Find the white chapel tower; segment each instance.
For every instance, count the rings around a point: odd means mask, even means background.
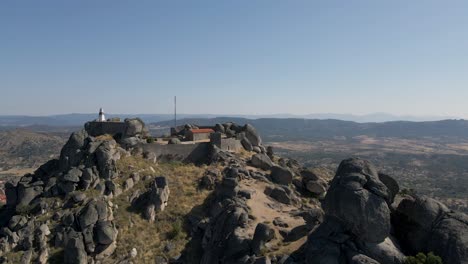
[[[101,122],[105,122],[106,120],[103,110],[103,108],[100,108],[98,121]]]

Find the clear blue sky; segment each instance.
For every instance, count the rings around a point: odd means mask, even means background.
[[[225,114],[322,113],[328,112],[362,114],[376,112],[386,112],[395,114],[468,116],[468,1],[412,0],[370,1],[251,1],[129,1],[79,0],[35,1],[0,1],[0,114],[22,114],[39,115],[78,112],[96,112],[100,106],[113,113],[171,113],[174,94],[178,96],[180,112]]]

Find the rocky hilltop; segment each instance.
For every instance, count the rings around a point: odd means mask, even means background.
[[[127,119],[124,123],[124,131],[115,135],[103,134],[88,124],[80,131],[73,133],[62,149],[59,158],[48,161],[32,174],[24,175],[17,184],[6,183],[7,204],[0,209],[0,263],[197,263],[367,263],[398,264],[407,262],[407,256],[432,252],[445,263],[468,263],[468,215],[450,210],[440,202],[429,198],[401,194],[397,183],[391,176],[381,173],[368,161],[356,158],[344,160],[335,173],[322,168],[305,168],[295,160],[278,157],[272,148],[264,146],[256,129],[250,125],[240,126],[233,123],[217,124],[213,130],[225,137],[240,139],[243,149],[234,153],[211,145],[202,165],[163,158],[144,151],[150,142],[145,124],[140,119]]]

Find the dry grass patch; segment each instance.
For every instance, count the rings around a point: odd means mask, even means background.
[[[146,181],[141,181],[130,190],[115,198],[113,202],[118,205],[118,209],[114,211],[115,220],[119,230],[118,241],[115,258],[120,259],[128,255],[132,248],[136,248],[138,253],[134,263],[154,263],[155,256],[163,256],[167,258],[178,256],[182,251],[189,240],[188,233],[185,226],[186,216],[197,207],[203,204],[210,192],[208,191],[199,191],[198,186],[199,180],[203,175],[207,167],[198,167],[192,164],[172,163],[155,164],[137,157],[128,157],[118,161],[118,167],[125,177],[129,175],[132,171],[140,171],[140,175],[152,175],[151,179]],[[164,211],[157,214],[155,222],[151,223],[143,218],[140,212],[133,211],[128,201],[128,197],[133,190],[140,189],[142,194],[155,176],[164,176],[167,178],[170,191],[169,201],[168,205]],[[155,172],[150,169],[148,169],[151,165]],[[115,260],[109,260],[109,263],[115,262]]]

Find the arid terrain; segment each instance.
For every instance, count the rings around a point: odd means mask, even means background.
[[[383,171],[394,176],[405,189],[430,196],[439,199],[452,208],[468,212],[468,138],[452,136],[448,137],[434,136],[428,136],[419,138],[411,137],[389,137],[362,135],[356,136],[330,136],[326,138],[314,137],[314,133],[310,133],[310,139],[296,140],[289,135],[294,132],[285,129],[277,131],[265,138],[266,144],[273,146],[276,153],[284,157],[296,159],[306,166],[322,166],[334,171],[341,160],[350,157],[361,157],[372,161]],[[39,165],[52,158],[59,156],[60,149],[68,137],[72,127],[47,127],[35,126],[24,129],[10,128],[0,132],[0,180],[4,181],[34,171]],[[280,136],[280,141],[274,140]]]
[[[452,208],[464,211],[468,211],[468,140],[456,138],[438,138],[432,137],[412,139],[362,136],[357,136],[352,138],[338,137],[334,139],[324,140],[269,142],[279,155],[296,159],[307,166],[323,166],[335,171],[340,161],[347,157],[359,157],[370,160],[384,172],[394,176],[399,182],[402,188],[439,199]]]

